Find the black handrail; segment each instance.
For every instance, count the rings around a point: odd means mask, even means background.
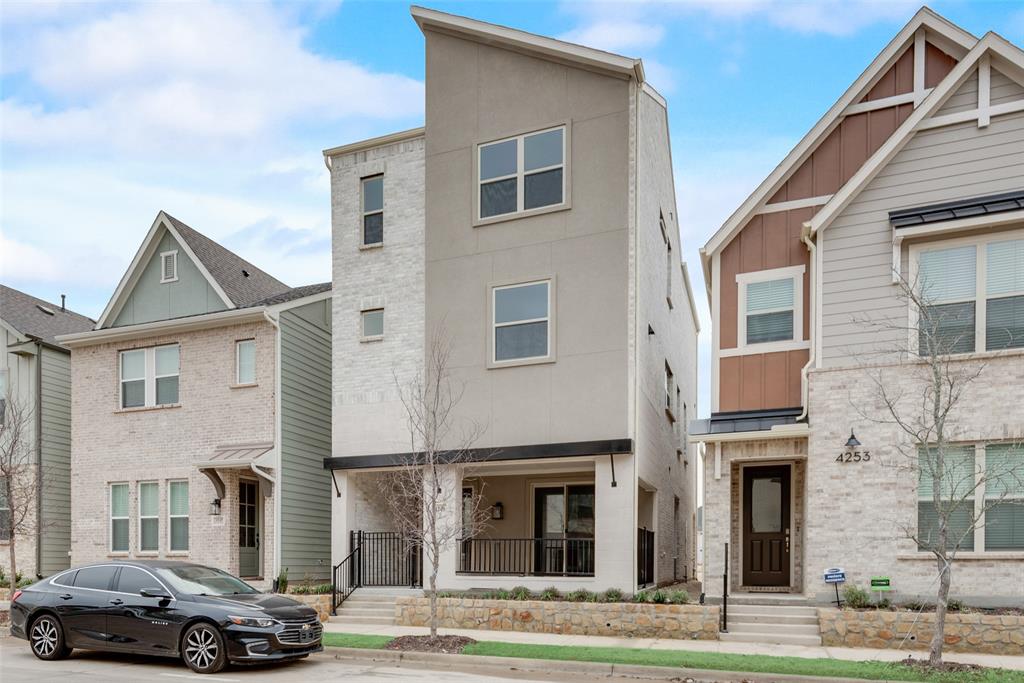
[[[593,576],[595,565],[595,542],[593,538],[570,538],[546,537],[542,538],[476,538],[459,540],[458,545],[460,553],[458,573],[480,575],[554,576]]]
[[[349,555],[342,560],[339,564],[333,567],[332,578],[332,594],[331,611],[332,615],[336,614],[336,610],[343,602],[359,585],[359,581],[357,573],[361,546],[356,545]]]
[[[728,631],[728,597],[729,587],[728,583],[729,567],[729,545],[727,541],[724,546],[724,559],[723,582],[722,617],[721,631],[727,633]]]

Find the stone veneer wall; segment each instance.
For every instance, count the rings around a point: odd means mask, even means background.
[[[818,608],[818,615],[823,646],[864,647],[887,649],[927,649],[934,632],[935,613],[839,610],[834,608]],[[1021,656],[1024,652],[1024,616],[952,613],[947,615],[945,646],[948,651]]]
[[[331,615],[331,594],[293,594],[289,593],[286,597],[295,600],[313,608],[317,611],[318,617],[320,621],[326,623]]]
[[[718,640],[719,610],[717,606],[624,603],[588,603],[496,600],[465,598],[438,598],[439,623],[441,627],[581,635],[592,635],[711,640]],[[407,626],[427,626],[429,618],[429,599],[424,597],[398,597],[396,605],[396,624]]]

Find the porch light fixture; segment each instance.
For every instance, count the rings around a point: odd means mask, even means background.
[[[851,430],[851,434],[845,445],[847,449],[853,449],[861,446],[861,442],[856,438],[852,429]]]
[[[491,509],[491,520],[499,520],[503,519],[504,515],[504,510],[502,502],[496,502]]]
[[[221,513],[221,500],[218,498],[214,498],[210,505],[209,514],[211,516],[219,516]]]

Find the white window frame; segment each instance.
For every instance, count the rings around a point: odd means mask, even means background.
[[[169,479],[167,482],[167,504],[166,508],[167,518],[167,546],[169,554],[186,555],[190,553],[191,543],[191,531],[190,527],[191,505],[191,492],[190,481],[187,479]],[[173,484],[184,483],[186,486],[188,506],[188,513],[184,515],[178,515],[172,514],[171,495]],[[175,549],[173,546],[173,530],[172,528],[174,519],[185,519],[188,530],[188,546],[184,549]]]
[[[160,253],[160,273],[161,277],[160,282],[161,284],[174,282],[178,281],[178,250],[171,250]],[[170,277],[166,277],[165,264],[167,257],[171,257],[171,262],[173,266],[173,275]]]
[[[383,198],[384,172],[364,176],[360,178],[360,211],[359,240],[360,248],[370,249],[384,246],[384,235],[383,231],[384,223],[384,203]],[[369,211],[365,210],[365,184],[369,181],[377,179],[381,178],[382,190],[382,196],[381,209]],[[369,243],[365,242],[365,220],[367,216],[377,214],[381,214],[382,234],[380,242]]]
[[[669,310],[674,308],[672,297],[673,269],[672,243],[663,213],[659,217],[660,229],[665,244],[667,265],[666,270],[666,299]]]
[[[159,510],[160,492],[159,481],[151,480],[139,481],[136,486],[137,490],[137,508],[138,520],[137,524],[138,542],[138,552],[141,554],[158,554],[160,549],[160,514]],[[142,487],[148,485],[152,485],[156,486],[157,494],[157,511],[155,515],[144,515],[142,507],[143,498],[142,495]],[[157,519],[157,547],[154,549],[143,549],[143,521],[149,519]]]
[[[473,168],[475,193],[473,203],[473,225],[480,225],[570,208],[571,204],[569,195],[570,179],[569,173],[570,131],[571,127],[567,121],[556,125],[529,131],[507,137],[476,143]],[[562,199],[560,203],[529,209],[525,209],[525,177],[562,168]],[[525,138],[548,132],[562,130],[562,163],[525,171]],[[486,217],[482,216],[481,185],[516,178],[516,211]],[[480,176],[482,152],[484,148],[506,142],[516,140],[516,173],[481,180]]]
[[[671,423],[676,423],[674,399],[677,394],[677,386],[674,373],[670,365],[666,360],[664,364],[664,385],[666,403],[665,406],[665,411]]]
[[[244,339],[236,340],[235,345],[235,382],[236,386],[251,386],[256,384],[256,342],[255,338]],[[253,378],[248,381],[242,381],[240,374],[240,353],[241,345],[249,343],[253,345],[254,364],[253,365]],[[180,354],[179,356],[179,374],[180,372]]]
[[[130,501],[131,489],[130,482],[120,481],[118,482],[109,482],[108,487],[108,550],[111,555],[127,555],[131,552],[130,515]],[[128,515],[115,517],[113,513],[113,489],[118,486],[124,486],[129,491]],[[127,548],[123,550],[115,550],[113,547],[113,529],[115,520],[128,520],[128,539]]]
[[[768,353],[806,349],[810,349],[810,341],[803,339],[804,304],[803,297],[804,291],[803,284],[806,267],[801,265],[736,274],[737,292],[737,348],[719,350],[719,357]],[[794,295],[793,302],[793,338],[789,340],[748,344],[746,322],[747,285],[754,283],[792,278]],[[774,311],[761,311],[758,313],[767,313],[788,310],[790,308],[781,308]]]
[[[1024,229],[1021,229],[975,235],[932,242],[916,243],[909,245],[910,277],[909,282],[913,284],[918,282],[920,257],[923,252],[936,251],[963,246],[975,246],[976,263],[975,268],[975,292],[973,298],[938,301],[938,305],[973,301],[975,305],[975,350],[949,355],[962,357],[970,355],[1020,353],[1024,347],[1013,347],[1005,349],[987,350],[987,299],[992,298],[1001,298],[1024,295],[1024,290],[990,297],[986,293],[987,275],[987,245],[992,242],[1010,241],[1024,239]],[[908,303],[909,339],[909,346],[915,353],[919,352],[918,326],[920,321],[919,312],[912,303]]]
[[[383,339],[386,332],[385,319],[384,321],[385,306],[371,306],[373,307],[361,308],[359,319],[359,329],[360,341],[365,342],[379,341]],[[364,335],[365,328],[364,317],[367,313],[372,313],[380,310],[382,321],[382,334],[378,335]]]
[[[181,384],[180,380],[181,370],[181,354],[180,343],[175,342],[170,344],[162,344],[157,346],[119,350],[117,358],[119,382],[118,401],[118,411],[125,411],[140,410],[150,408],[180,406],[180,398]],[[138,351],[144,351],[145,362],[144,387],[145,400],[143,406],[123,407],[123,386],[124,382],[123,373],[123,363],[122,358],[124,354]],[[155,355],[157,349],[178,346],[178,373],[157,375],[155,370],[156,366]],[[179,377],[179,393],[177,402],[168,404],[156,404],[156,380],[164,377]]]
[[[489,286],[488,307],[488,367],[493,368],[554,362],[555,358],[555,313],[555,277],[551,277],[533,280],[502,283],[493,283]],[[547,322],[547,339],[546,354],[539,356],[502,360],[496,360],[496,330],[500,327],[516,326],[535,322]],[[503,323],[496,323],[496,295],[498,291],[503,290],[529,286],[539,284],[547,284],[547,317],[517,320]]]

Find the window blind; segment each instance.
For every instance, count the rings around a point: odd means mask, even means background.
[[[986,502],[988,506],[985,519],[985,550],[1024,550],[1024,445],[1014,444],[991,444],[986,447]]]
[[[1013,294],[1024,294],[1024,239],[992,242],[987,245],[986,260],[986,295],[995,296]]]
[[[746,343],[751,344],[790,340],[794,338],[794,278],[749,283],[746,286]]]
[[[794,298],[793,277],[776,280],[748,283],[746,291],[746,310],[747,314],[783,308],[793,308]]]
[[[934,250],[922,252],[919,259],[919,291],[927,302],[936,303],[961,300],[974,299],[976,295],[976,246],[970,245],[962,247]]]

